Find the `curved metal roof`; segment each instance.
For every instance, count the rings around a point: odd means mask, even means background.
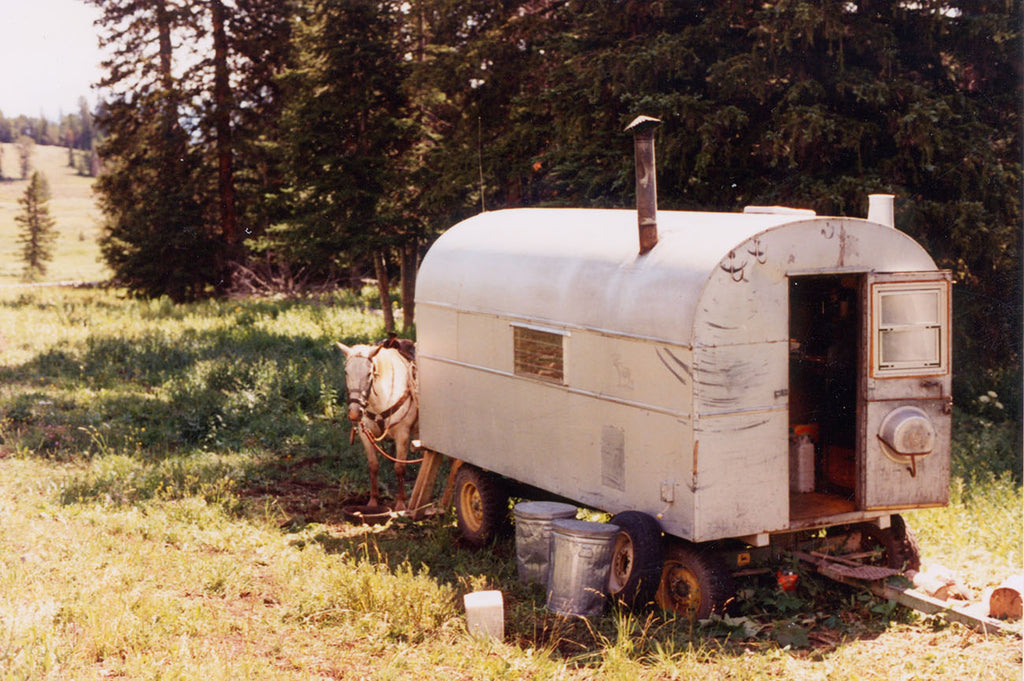
[[[637,217],[633,210],[569,209],[511,209],[484,213],[463,221],[444,233],[428,251],[417,278],[417,303],[512,317],[562,328],[580,327],[689,345],[695,341],[694,324],[706,287],[737,280],[755,284],[783,279],[788,272],[837,271],[933,271],[934,263],[924,250],[908,236],[892,228],[860,219],[765,213],[658,212],[659,242],[649,254],[638,256]],[[707,305],[727,305],[730,295],[709,297]]]

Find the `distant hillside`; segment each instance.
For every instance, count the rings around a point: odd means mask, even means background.
[[[42,171],[49,183],[52,197],[49,203],[50,213],[55,219],[59,235],[56,245],[54,260],[49,263],[45,281],[77,280],[94,281],[109,278],[109,272],[99,260],[99,250],[96,241],[100,232],[101,214],[96,205],[92,190],[94,179],[79,176],[76,171],[68,166],[68,153],[65,148],[52,146],[36,146],[32,158],[33,168]],[[20,282],[23,266],[16,239],[18,226],[14,218],[20,211],[18,200],[24,193],[27,182],[20,179],[20,172],[16,147],[12,144],[3,144],[2,170],[0,184],[0,285]]]

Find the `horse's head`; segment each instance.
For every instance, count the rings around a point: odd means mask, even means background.
[[[372,387],[375,372],[374,357],[382,348],[378,346],[357,345],[349,347],[340,342],[336,344],[345,356],[345,369],[348,398],[348,417],[353,424],[357,424],[362,418],[365,412],[370,391]]]

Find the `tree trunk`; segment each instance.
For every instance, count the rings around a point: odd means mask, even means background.
[[[172,91],[174,83],[172,67],[171,18],[164,0],[158,0],[155,13],[157,22],[160,78],[165,98]]]
[[[403,333],[407,335],[414,329],[415,320],[415,292],[418,261],[418,243],[414,240],[403,244],[401,255],[401,288],[403,319]]]
[[[238,244],[237,213],[235,202],[235,190],[233,180],[233,148],[231,119],[232,99],[228,62],[228,45],[225,26],[225,8],[222,0],[211,0],[211,15],[213,31],[214,57],[214,93],[215,143],[218,162],[218,187],[222,238],[228,247],[229,257],[236,255],[235,251]]]
[[[373,257],[375,270],[386,333],[390,334],[395,332],[395,322],[390,299],[389,288],[389,280],[387,272],[387,265],[384,251],[375,251]]]

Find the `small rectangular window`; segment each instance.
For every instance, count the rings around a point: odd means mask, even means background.
[[[522,326],[513,326],[514,334],[514,374],[524,376],[528,376],[557,383],[564,383],[564,357],[563,334]]]
[[[875,284],[873,288],[873,334],[874,338],[873,367],[875,374],[881,376],[913,375],[945,372],[948,353],[946,345],[947,331],[948,290],[944,281],[935,284],[909,283]]]

